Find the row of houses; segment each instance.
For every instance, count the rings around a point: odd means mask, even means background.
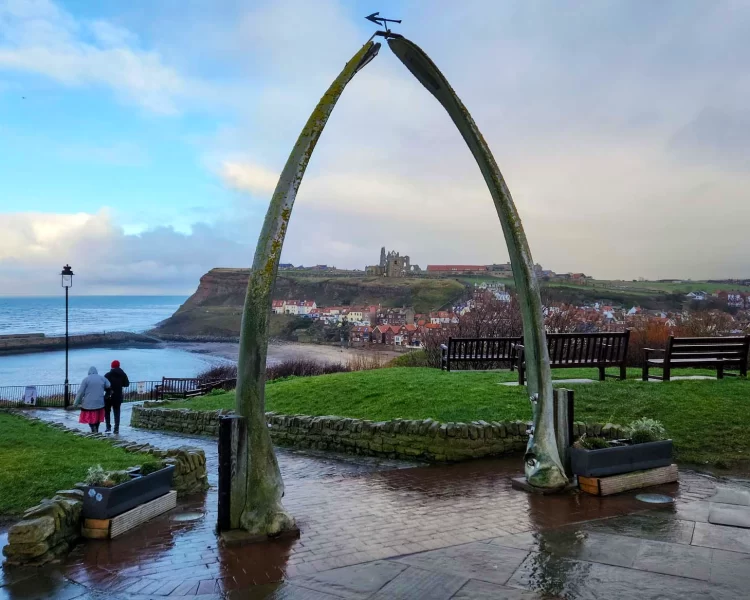
[[[704,291],[696,291],[686,294],[686,300],[701,302],[714,298],[722,302],[726,303],[728,307],[743,309],[750,309],[750,293],[739,291],[732,291],[720,290],[710,294]]]
[[[407,325],[378,325],[374,327],[368,326],[353,326],[350,332],[350,341],[354,343],[417,347],[421,347],[426,335],[433,330],[440,329],[440,325],[428,323],[420,325],[409,324]]]
[[[415,324],[415,315],[414,310],[408,307],[394,308],[385,308],[380,305],[350,306],[338,306],[318,307],[314,300],[272,300],[272,310],[274,314],[281,314],[301,316],[315,320],[320,320],[330,325],[345,323],[365,326],[388,325],[399,325]]]

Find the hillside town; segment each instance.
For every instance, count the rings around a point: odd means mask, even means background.
[[[467,299],[448,308],[423,314],[417,313],[410,307],[384,307],[380,305],[346,306],[318,306],[315,300],[273,300],[272,310],[274,314],[295,316],[311,320],[329,328],[346,329],[346,337],[352,346],[375,344],[410,347],[421,347],[426,335],[446,327],[459,324],[464,316],[489,303],[510,304],[514,298],[502,283],[484,282],[475,284],[467,293]],[[618,306],[597,302],[579,306],[565,303],[548,303],[543,309],[549,327],[561,332],[623,331],[636,325],[651,321],[671,329],[686,324],[694,311],[687,309],[676,311],[647,310],[637,306]],[[700,307],[701,303],[718,305],[728,310],[711,309],[719,315],[730,333],[750,332],[750,293],[722,290],[711,294],[704,292],[691,292],[685,296],[685,302]]]

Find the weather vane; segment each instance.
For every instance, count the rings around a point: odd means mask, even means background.
[[[389,19],[378,16],[380,12],[375,12],[364,18],[380,26],[385,28],[385,33],[390,34],[391,32],[387,24],[389,22],[397,23],[401,23],[401,20]]]

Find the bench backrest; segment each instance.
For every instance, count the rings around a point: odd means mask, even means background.
[[[629,339],[629,329],[624,332],[570,333],[553,333],[547,334],[547,343],[551,364],[564,364],[572,362],[606,364],[618,365],[624,362],[627,355]]]
[[[476,360],[482,360],[505,359],[516,356],[515,351],[515,346],[521,343],[522,337],[489,338],[449,338],[447,354],[449,359],[463,359],[471,357]]]
[[[200,380],[197,378],[171,378],[163,377],[162,380],[161,390],[168,392],[183,392],[197,388],[200,384]]]
[[[722,359],[728,362],[743,362],[747,361],[750,336],[714,337],[677,338],[670,335],[665,353],[666,359]]]

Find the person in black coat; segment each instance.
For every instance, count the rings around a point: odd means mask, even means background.
[[[114,434],[119,435],[120,415],[120,411],[123,398],[123,388],[127,388],[130,384],[127,374],[120,367],[120,363],[117,359],[111,362],[111,370],[104,376],[111,384],[110,393],[105,398],[105,408],[106,428],[105,432],[111,432],[111,427],[110,414],[114,411]]]

